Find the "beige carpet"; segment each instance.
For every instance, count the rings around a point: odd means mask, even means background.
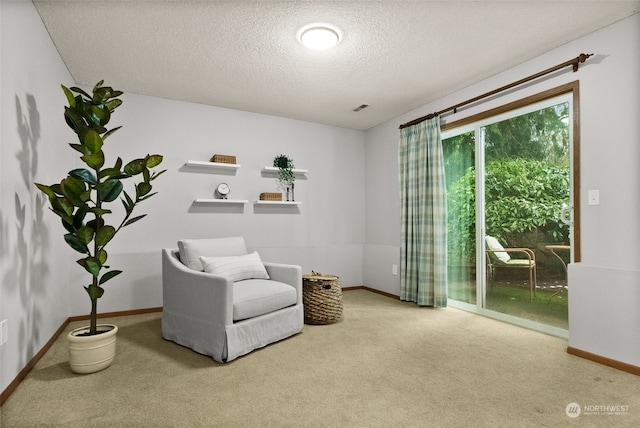
[[[566,341],[454,309],[427,309],[362,290],[344,292],[344,321],[333,325],[304,327],[303,333],[252,353],[225,366],[161,338],[159,313],[108,319],[119,326],[118,354],[112,367],[93,375],[74,375],[68,367],[66,343],[60,338],[0,409],[1,427],[301,427],[481,427],[640,426],[640,378],[566,353]],[[572,402],[580,404],[582,414],[576,418],[567,417],[565,409]],[[616,414],[603,406],[619,406]],[[68,329],[82,324],[74,322]]]

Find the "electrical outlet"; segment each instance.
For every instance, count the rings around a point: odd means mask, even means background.
[[[398,275],[398,265],[394,264],[392,266],[392,274],[394,275]]]
[[[8,337],[8,321],[7,319],[0,321],[0,346],[4,345],[7,341]]]

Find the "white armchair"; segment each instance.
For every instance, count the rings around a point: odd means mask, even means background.
[[[243,237],[185,240],[178,242],[178,249],[162,249],[163,312],[162,317],[162,329],[163,337],[198,352],[212,357],[219,362],[227,362],[262,347],[300,332],[304,324],[302,296],[302,275],[300,266],[260,262],[257,254],[248,255]],[[265,270],[269,279],[263,276]]]

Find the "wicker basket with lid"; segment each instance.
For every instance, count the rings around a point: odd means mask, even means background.
[[[342,289],[338,277],[331,275],[323,275],[317,272],[303,275],[303,295],[304,315],[305,323],[310,324],[330,324],[335,323],[341,320],[343,315]]]

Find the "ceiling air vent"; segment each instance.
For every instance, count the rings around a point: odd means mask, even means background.
[[[357,112],[369,106],[367,104],[363,104],[353,109],[354,112]]]

